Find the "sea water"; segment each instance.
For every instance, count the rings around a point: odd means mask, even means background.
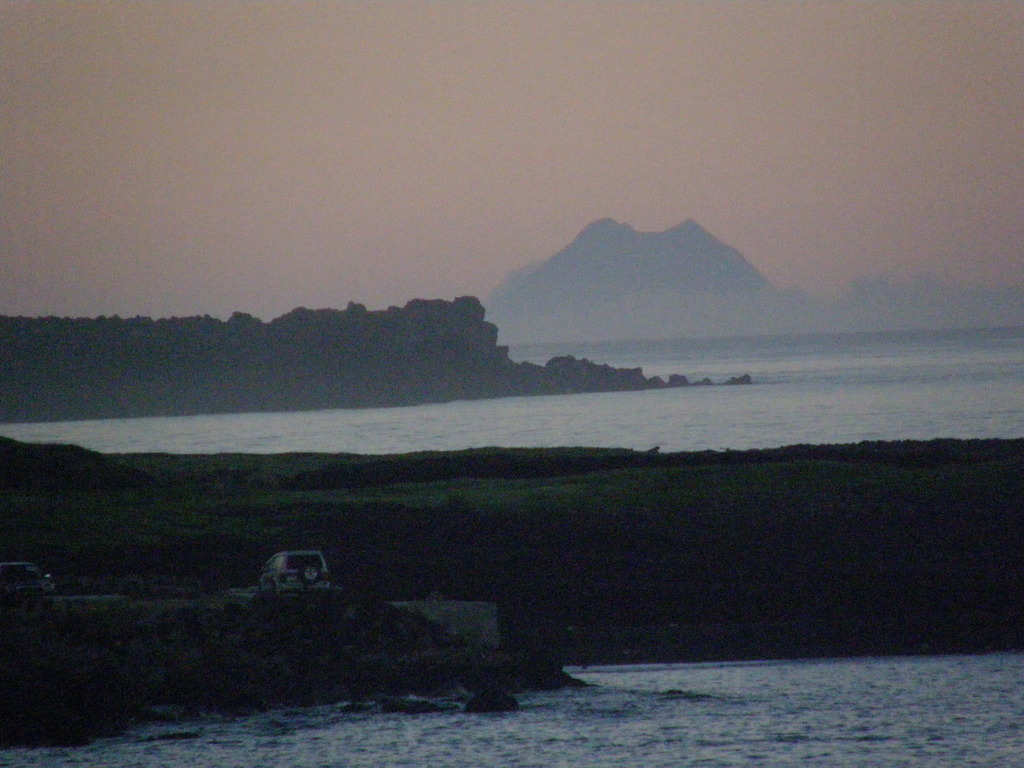
[[[67,442],[106,452],[261,453],[304,451],[378,454],[491,446],[519,447],[586,446],[649,449],[657,446],[664,451],[773,447],[801,443],[838,443],[898,439],[1024,437],[1024,327],[993,330],[775,337],[698,340],[682,339],[512,348],[512,359],[540,362],[567,353],[620,367],[642,367],[647,376],[681,373],[696,382],[706,377],[717,383],[741,373],[752,375],[753,386],[696,386],[645,391],[491,399],[405,407],[18,424],[0,424],[0,435],[32,442]]]
[[[605,667],[568,670],[591,687],[519,695],[519,711],[482,716],[455,712],[419,715],[352,713],[339,706],[278,710],[251,716],[144,725],[85,747],[0,750],[0,766],[119,768],[223,768],[265,766],[297,768],[377,768],[393,766],[452,768],[580,767],[593,768],[680,768],[688,766],[843,767],[1012,768],[1024,765],[1024,655],[1000,654],[980,656],[846,659]]]

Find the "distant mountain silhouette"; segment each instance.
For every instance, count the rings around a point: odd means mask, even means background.
[[[840,296],[826,297],[775,288],[735,249],[725,244],[691,219],[663,232],[641,232],[608,218],[587,225],[569,245],[547,260],[515,272],[486,300],[488,318],[500,328],[502,344],[654,338],[972,328],[1024,325],[1024,287],[1011,285],[993,289],[946,284],[930,278],[902,281],[884,277],[856,280]]]
[[[721,242],[692,219],[662,232],[638,232],[633,227],[605,218],[589,225],[564,249],[542,264],[515,274],[491,296],[491,306],[517,304],[543,309],[576,302],[589,297],[671,291],[682,295],[757,290],[769,287],[768,281],[735,249]]]
[[[644,336],[655,330],[646,320],[660,318],[685,303],[713,301],[723,303],[773,290],[769,282],[734,248],[722,242],[696,222],[689,219],[663,232],[639,232],[629,225],[605,218],[586,226],[569,245],[548,260],[512,274],[488,299],[489,316],[508,336],[537,340],[594,337],[608,334],[608,321]]]

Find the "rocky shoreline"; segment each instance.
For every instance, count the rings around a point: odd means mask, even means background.
[[[500,397],[639,390],[692,385],[685,376],[647,377],[640,368],[619,368],[567,355],[552,358],[544,364],[511,361],[508,346],[498,345],[498,328],[485,320],[485,309],[474,296],[450,300],[417,300],[376,312],[354,303],[344,310],[299,308],[268,323],[238,312],[225,322],[209,317],[173,318],[40,318],[0,317],[0,369],[6,373],[0,392],[0,423],[398,406]],[[735,376],[722,384],[750,384],[750,376]],[[708,378],[692,384],[713,384]]]
[[[246,603],[212,598],[171,601],[102,601],[61,604],[49,602],[3,608],[0,665],[0,745],[81,745],[99,737],[116,735],[137,722],[195,717],[205,713],[242,714],[279,707],[336,704],[350,709],[416,713],[457,708],[470,713],[515,709],[514,693],[531,689],[551,689],[580,684],[562,671],[561,662],[540,652],[497,650],[454,637],[422,617],[382,602],[351,603],[340,591]]]

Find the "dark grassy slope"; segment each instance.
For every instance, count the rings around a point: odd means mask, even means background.
[[[144,473],[105,459],[101,454],[71,445],[47,445],[25,444],[0,436],[0,492],[9,491],[39,492],[49,494],[56,492],[78,492],[86,490],[115,490],[148,485],[152,479]]]
[[[452,598],[498,601],[509,619],[509,638],[541,638],[577,658],[702,658],[1024,648],[1024,440],[940,441],[801,446],[763,451],[658,454],[606,449],[496,449],[383,457],[345,455],[211,456],[125,455],[99,457],[104,465],[133,479],[124,490],[10,490],[1,496],[0,556],[41,560],[70,589],[81,583],[147,591],[166,583],[201,584],[206,590],[253,583],[262,560],[278,549],[315,546],[326,550],[340,582],[354,595],[395,599],[420,597],[436,590]],[[140,489],[140,473],[151,479]]]

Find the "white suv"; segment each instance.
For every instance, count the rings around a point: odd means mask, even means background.
[[[299,592],[311,590],[330,589],[330,575],[325,559],[319,550],[280,551],[269,559],[265,565],[260,578],[259,587],[260,593],[266,595],[274,595],[286,592]]]

